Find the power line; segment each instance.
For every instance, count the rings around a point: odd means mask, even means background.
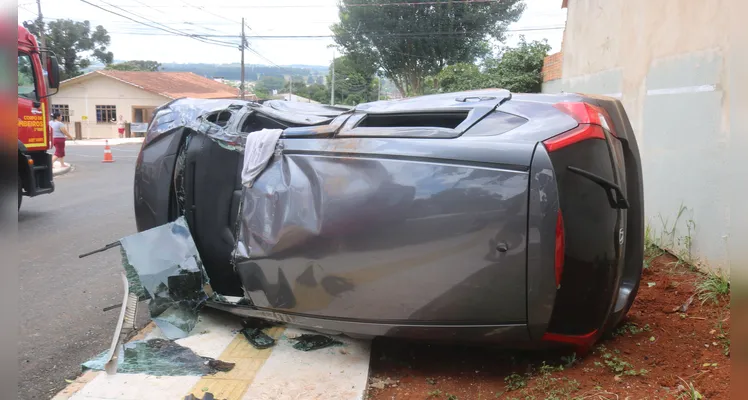
[[[217,17],[227,21],[241,25],[241,22],[236,21],[225,17],[221,15],[217,14],[205,9],[205,7],[201,6],[196,6],[189,3],[184,0],[181,0],[181,2],[188,6],[199,10],[206,13]]]
[[[218,45],[220,46],[236,48],[236,45],[226,42],[214,41],[210,41],[202,38],[198,35],[190,34],[185,32],[181,32],[177,30],[170,28],[165,29],[158,26],[152,25],[132,18],[118,13],[90,2],[86,0],[80,0],[80,1],[92,6],[100,9],[107,12],[146,26],[159,30],[168,32],[179,36],[183,36],[191,38],[205,43]]]
[[[396,33],[374,32],[358,32],[371,36],[387,36],[410,37],[426,37],[436,35],[464,35],[473,33],[475,32],[414,32]],[[313,39],[328,38],[333,38],[335,35],[254,35],[249,38],[256,39],[298,39],[309,38]],[[563,25],[556,27],[541,27],[535,28],[509,29],[505,30],[505,33],[535,31],[558,30],[564,29]],[[142,33],[132,32],[118,32],[124,34],[142,35],[149,36],[169,36],[164,34],[143,32]],[[208,34],[200,36],[207,37],[230,38],[239,38],[239,35],[213,35]]]
[[[454,0],[448,1],[445,0],[441,1],[407,2],[379,3],[359,3],[343,4],[344,7],[372,7],[395,6],[412,6],[435,5],[462,4],[484,4],[499,3],[503,0]],[[337,8],[338,5],[321,4],[289,5],[219,5],[218,8],[234,8],[251,9],[274,8]],[[152,7],[165,8],[174,8],[176,5],[152,5]],[[133,6],[123,6],[126,7],[135,7]]]
[[[172,28],[161,23],[147,18],[141,15],[125,10],[118,6],[103,0],[101,0],[103,3],[121,10],[132,15],[170,30],[177,34],[189,34],[189,33]],[[232,45],[234,44],[228,42],[224,42],[212,39],[207,39],[207,40],[218,43],[222,43]],[[186,24],[191,24],[188,22],[183,22]]]

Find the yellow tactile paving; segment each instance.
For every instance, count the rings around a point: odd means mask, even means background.
[[[251,346],[242,334],[238,333],[218,358],[222,361],[234,363],[234,368],[228,372],[219,372],[213,375],[203,377],[186,395],[191,393],[201,399],[206,392],[212,393],[216,399],[229,400],[240,400],[253,381],[257,373],[268,358],[273,348],[258,350]],[[269,335],[277,340],[286,328],[276,327],[265,331]]]

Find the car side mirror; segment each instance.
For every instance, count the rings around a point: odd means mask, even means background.
[[[48,87],[52,89],[59,89],[60,83],[60,67],[57,58],[54,56],[50,56],[47,61],[48,69]]]

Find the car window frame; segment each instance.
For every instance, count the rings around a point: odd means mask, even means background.
[[[37,79],[36,68],[33,61],[34,61],[30,53],[19,50],[18,53],[18,57],[20,58],[23,56],[27,57],[28,59],[31,70],[31,74],[34,85],[34,90],[33,92],[34,96],[35,97],[31,98],[18,92],[18,98],[20,98],[34,102],[40,101],[39,90],[39,83]]]

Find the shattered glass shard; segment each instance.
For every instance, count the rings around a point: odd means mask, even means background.
[[[125,344],[120,352],[118,360],[118,373],[142,373],[157,376],[200,376],[214,373],[218,371],[227,371],[233,369],[233,364],[202,357],[196,354],[188,348],[179,345],[169,340],[159,339],[153,339],[146,341],[136,341]],[[103,370],[106,362],[107,352],[104,352],[94,358],[82,364],[83,369]]]
[[[316,334],[303,334],[294,338],[289,338],[289,340],[297,341],[292,348],[303,351],[310,351],[324,348],[332,346],[339,346],[344,344],[328,336]]]
[[[137,294],[140,299],[150,298],[149,309],[151,317],[168,339],[177,339],[186,337],[196,324],[198,311],[208,298],[204,288],[208,281],[198,252],[184,217],[180,217],[176,221],[121,239],[123,263],[131,292]]]
[[[267,328],[271,328],[280,324],[271,321],[255,318],[252,318],[241,321],[243,328],[241,332],[252,346],[258,349],[265,349],[273,346],[277,342],[273,338],[266,334],[263,330]]]
[[[271,337],[264,333],[261,329],[253,328],[245,328],[240,331],[245,337],[250,344],[257,349],[266,349],[275,345],[275,340]]]

